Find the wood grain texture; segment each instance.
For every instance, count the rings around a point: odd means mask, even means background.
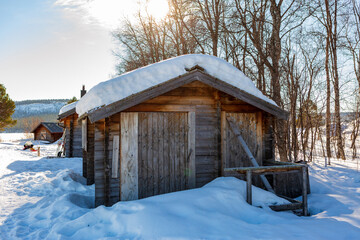
[[[188,173],[187,169],[188,163],[188,131],[188,117],[187,113],[148,112],[150,113],[139,113],[139,198],[147,197],[159,194],[182,190],[189,188],[188,183]]]
[[[94,151],[94,142],[95,128],[95,124],[91,123],[89,122],[91,121],[87,121],[87,149],[85,157],[86,161],[87,169],[86,171],[87,173],[86,177],[87,181],[87,185],[91,185],[95,183],[94,176]]]
[[[121,113],[121,141],[120,158],[121,168],[120,172],[121,176],[121,200],[124,201],[134,200],[138,199],[138,113]]]
[[[105,142],[105,120],[101,120],[95,123],[95,133],[94,137],[95,141],[94,150],[94,169],[95,191],[95,206],[104,205],[105,203],[105,171],[104,162],[105,154],[104,156]]]
[[[196,158],[195,154],[196,140],[196,119],[195,112],[189,112],[188,115],[188,147],[187,151],[188,165],[188,188],[195,188],[196,186]]]
[[[119,174],[119,163],[118,165],[119,159],[119,136],[117,135],[116,134],[113,138],[113,143],[112,160],[112,178],[118,178]]]

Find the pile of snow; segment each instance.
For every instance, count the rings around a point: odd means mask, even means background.
[[[0,239],[240,239],[358,239],[360,235],[360,173],[356,171],[356,161],[333,161],[331,167],[324,168],[323,159],[317,159],[310,167],[310,180],[313,191],[309,196],[310,217],[299,217],[289,212],[273,212],[268,205],[287,203],[287,201],[261,189],[253,187],[253,206],[247,204],[245,198],[246,182],[233,178],[218,178],[201,188],[171,193],[128,202],[119,202],[111,207],[100,206],[94,209],[94,186],[85,186],[85,179],[81,177],[82,162],[80,158],[53,158],[37,157],[36,153],[21,151],[23,142],[0,143]],[[41,145],[43,155],[51,155],[56,148],[55,144]]]
[[[59,114],[60,115],[73,109],[75,109],[78,102],[78,101],[71,103],[64,106],[60,109]]]
[[[195,54],[190,54],[169,59],[126,73],[116,78],[100,83],[94,87],[83,97],[79,101],[76,107],[76,111],[80,116],[94,109],[107,105],[125,98],[131,95],[150,88],[171,79],[187,73],[186,68],[191,68],[198,65],[204,68],[207,73],[232,85],[277,107],[276,103],[265,96],[257,89],[253,82],[234,66],[223,60],[214,56]]]

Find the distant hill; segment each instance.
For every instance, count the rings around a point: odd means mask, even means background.
[[[58,113],[61,107],[65,105],[69,99],[47,99],[45,100],[33,100],[15,101],[16,108],[14,113],[12,117],[17,120],[17,123],[14,127],[5,129],[5,132],[28,132],[32,130],[39,122],[43,121],[52,122],[57,120]]]

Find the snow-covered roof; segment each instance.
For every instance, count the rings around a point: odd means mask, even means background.
[[[60,115],[67,112],[72,110],[75,109],[76,109],[76,104],[77,106],[78,101],[71,103],[64,106],[60,109],[59,114]]]
[[[59,126],[58,125],[56,122],[42,122],[40,123],[30,132],[34,133],[37,128],[42,125],[49,130],[50,133],[62,133],[63,131],[63,129]]]
[[[262,94],[256,87],[253,82],[238,69],[222,59],[213,56],[198,54],[190,54],[176,57],[146,66],[123,74],[113,79],[100,83],[92,88],[86,95],[79,100],[76,106],[76,112],[81,116],[99,108],[121,100],[135,94],[187,73],[187,69],[191,68],[197,65],[203,68],[206,73],[252,95],[278,108],[275,102]]]

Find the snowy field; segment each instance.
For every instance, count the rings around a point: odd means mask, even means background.
[[[254,188],[254,206],[247,205],[245,198],[245,182],[232,178],[218,178],[202,188],[157,196],[130,202],[120,202],[111,207],[93,207],[94,197],[94,186],[86,186],[81,175],[81,158],[46,158],[55,154],[56,144],[34,143],[42,148],[40,158],[36,152],[22,151],[22,146],[26,140],[9,139],[0,143],[0,239],[149,239],[360,239],[360,174],[357,170],[356,161],[349,160],[345,161],[332,160],[332,165],[325,169],[323,159],[318,159],[310,165],[310,179],[312,192],[309,196],[310,217],[299,217],[289,212],[273,212],[266,206],[285,201],[267,192]]]

